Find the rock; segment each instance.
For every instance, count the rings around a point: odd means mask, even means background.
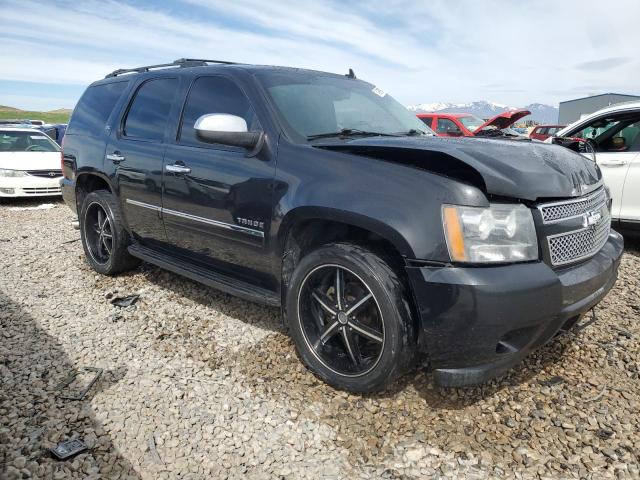
[[[405,454],[406,457],[409,462],[416,463],[420,461],[426,454],[426,452],[424,448],[420,447],[416,448],[413,448],[406,451]]]

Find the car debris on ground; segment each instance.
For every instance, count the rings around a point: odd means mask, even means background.
[[[83,369],[72,373],[68,378],[58,385],[57,390],[61,391],[68,387],[80,376],[84,373],[91,373],[92,375],[84,387],[79,390],[76,389],[77,393],[59,394],[59,398],[70,400],[82,400],[97,381],[103,373],[103,369],[92,367],[84,367]]]
[[[130,306],[136,303],[139,298],[139,295],[131,295],[123,297],[117,297],[111,298],[110,303],[118,307],[122,307],[122,308]]]
[[[51,453],[59,460],[66,460],[75,455],[88,449],[86,444],[80,439],[74,439],[63,442],[59,444],[54,448],[50,449]]]

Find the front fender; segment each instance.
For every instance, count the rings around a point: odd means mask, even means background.
[[[390,241],[405,258],[449,262],[449,257],[442,226],[441,209],[444,203],[477,206],[488,206],[488,201],[479,188],[460,181],[409,166],[383,160],[281,142],[276,175],[279,194],[275,210],[275,229],[279,243],[292,224],[299,219],[317,218],[336,221],[364,228]]]

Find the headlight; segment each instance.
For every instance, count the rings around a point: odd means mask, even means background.
[[[532,215],[530,209],[521,204],[491,204],[489,208],[443,205],[443,222],[449,253],[452,261],[472,263],[492,263],[529,261],[538,259],[538,249],[536,233]]]
[[[21,177],[26,176],[26,172],[18,170],[0,169],[0,177]]]

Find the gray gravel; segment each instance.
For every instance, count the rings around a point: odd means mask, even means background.
[[[338,392],[320,382],[299,363],[289,338],[283,333],[278,310],[253,305],[147,265],[117,278],[98,276],[85,264],[78,233],[71,228],[72,213],[59,201],[52,209],[17,210],[10,207],[36,206],[46,202],[6,201],[0,205],[0,478],[390,478],[458,477],[477,478],[639,478],[640,340],[640,243],[628,244],[616,288],[597,309],[599,321],[579,332],[560,337],[498,381],[477,388],[444,390],[433,386],[430,375],[419,368],[383,395],[359,396]],[[71,373],[92,365],[106,371],[83,401],[58,399],[56,386]],[[67,461],[55,461],[46,451],[62,440],[81,437],[91,449]],[[140,294],[136,304],[120,309],[109,302],[112,297]]]

